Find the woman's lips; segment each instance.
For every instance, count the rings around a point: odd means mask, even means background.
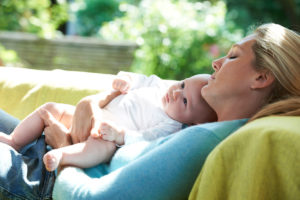
[[[213,73],[208,80],[208,83],[210,83],[210,82],[215,80],[215,75]]]

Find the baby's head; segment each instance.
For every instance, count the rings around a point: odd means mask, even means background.
[[[203,86],[207,84],[210,75],[206,74],[199,74],[201,75],[196,75],[178,82],[172,85],[168,90],[166,94],[163,98],[163,106],[164,110],[169,117],[177,121],[190,125],[214,121],[218,120],[216,114],[214,111],[206,102],[203,98],[201,94],[201,90]]]

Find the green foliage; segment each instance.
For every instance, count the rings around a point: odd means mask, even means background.
[[[163,78],[174,79],[182,79],[195,74],[202,73],[211,73],[211,61],[225,53],[231,45],[242,37],[242,32],[238,30],[229,33],[225,19],[226,7],[224,3],[220,1],[213,5],[209,1],[192,3],[185,0],[171,1],[173,0],[144,0],[137,6],[126,4],[121,4],[120,8],[125,14],[123,17],[108,23],[102,27],[99,33],[102,38],[108,39],[129,40],[136,41],[140,47],[135,54],[135,58],[131,71],[140,72],[147,74],[152,74],[154,73]]]
[[[119,16],[123,13],[120,12],[118,8],[120,3],[116,0],[84,0],[82,1],[78,1],[76,7],[80,8],[76,11],[76,31],[79,35],[88,36],[95,35],[101,26],[104,22],[111,21],[114,17]]]
[[[26,32],[36,33],[44,37],[51,37],[55,35],[56,30],[59,26],[61,24],[67,20],[67,4],[62,0],[56,5],[51,5],[51,0],[1,0],[0,15],[0,30],[6,30]]]
[[[249,27],[256,26],[263,23],[267,23],[272,22],[277,23],[290,28],[300,31],[300,0],[265,0],[261,1],[243,0],[225,0],[228,10],[225,20],[234,22],[236,25],[249,32]]]
[[[0,67],[1,65],[1,64],[6,65],[12,64],[17,65],[21,64],[20,63],[20,61],[15,51],[11,50],[8,50],[0,44]]]

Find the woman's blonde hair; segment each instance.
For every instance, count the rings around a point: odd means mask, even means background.
[[[257,70],[268,70],[275,76],[275,80],[271,94],[267,102],[267,105],[263,108],[250,119],[253,120],[264,116],[275,115],[300,115],[300,38],[299,34],[280,25],[271,23],[272,24],[265,24],[260,26],[254,31],[256,42],[253,46],[253,50],[255,55],[255,60],[254,65]]]

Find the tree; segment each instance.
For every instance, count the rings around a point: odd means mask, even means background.
[[[67,19],[67,4],[60,0],[61,4],[52,5],[50,0],[1,0],[0,15],[0,30],[5,30],[27,32],[36,33],[44,37],[52,37],[55,35],[56,31],[60,24],[64,23]]]
[[[226,6],[222,1],[212,4],[208,2],[189,2],[185,0],[176,1],[168,0],[143,0],[139,5],[121,4],[120,8],[125,13],[123,17],[114,20],[105,24],[101,29],[99,33],[102,38],[106,39],[129,40],[136,41],[140,47],[135,54],[135,59],[131,70],[135,72],[141,72],[147,74],[156,74],[162,78],[177,79],[182,79],[198,73],[208,73],[212,72],[211,65],[212,60],[224,54],[233,43],[241,39],[242,35],[241,30],[236,29],[230,30],[225,22]]]
[[[266,0],[262,1],[244,0],[225,0],[228,8],[227,18],[226,21],[231,21],[245,30],[248,30],[249,27],[264,23],[272,22],[277,23],[292,29],[300,31],[300,0]]]

